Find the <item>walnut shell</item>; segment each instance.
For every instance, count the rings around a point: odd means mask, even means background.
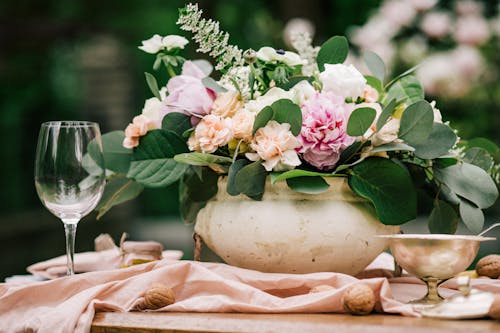
[[[327,291],[336,289],[332,286],[328,285],[319,285],[310,289],[309,293],[315,293]]]
[[[350,286],[345,290],[342,299],[343,307],[345,311],[351,314],[356,315],[366,315],[372,312],[374,308],[375,304],[375,295],[373,291],[367,284],[362,283],[358,283]]]
[[[495,297],[493,302],[491,306],[490,305],[489,316],[492,318],[498,320],[500,320],[500,296],[498,293]]]
[[[479,276],[486,276],[495,279],[500,277],[500,255],[495,254],[489,255],[484,257],[477,262],[476,266],[476,270]]]
[[[166,306],[175,303],[175,295],[173,290],[163,284],[155,284],[149,289],[145,292],[144,296],[144,300],[140,306],[141,309],[148,309],[155,310]]]

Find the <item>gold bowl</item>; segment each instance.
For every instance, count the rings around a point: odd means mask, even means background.
[[[427,284],[428,290],[427,294],[424,298],[411,302],[421,304],[433,304],[438,303],[444,299],[437,292],[438,285],[465,270],[472,263],[476,256],[481,242],[486,241],[495,240],[495,238],[469,235],[427,234],[396,234],[394,235],[381,235],[377,237],[386,238],[390,240],[390,249],[392,254],[399,265],[410,274],[415,276],[423,281]]]

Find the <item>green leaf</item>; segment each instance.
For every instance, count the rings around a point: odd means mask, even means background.
[[[181,178],[184,173],[189,167],[189,165],[182,163],[178,163],[171,158],[162,158],[158,159],[151,159],[135,161],[132,162],[127,177],[133,179],[147,187],[165,187],[175,182]]]
[[[279,84],[275,85],[278,87],[282,89],[287,91],[294,87],[297,84],[302,81],[307,81],[310,83],[311,83],[315,80],[314,79],[313,77],[299,76],[292,76],[294,77],[289,77],[287,82],[283,82]]]
[[[228,194],[234,196],[241,194],[241,189],[238,188],[236,184],[236,178],[239,171],[244,167],[249,164],[251,162],[245,159],[240,159],[238,160],[237,160],[230,166],[228,174],[227,188],[226,189]]]
[[[496,144],[489,140],[484,138],[474,138],[476,139],[469,140],[467,143],[467,147],[471,148],[473,147],[477,147],[482,148],[489,152],[489,153],[494,159],[496,163],[500,163],[500,149]]]
[[[291,170],[279,173],[278,172],[274,172],[270,174],[271,183],[273,184],[279,181],[300,177],[337,177],[339,176],[331,173],[323,173],[298,169],[294,169],[292,170]]]
[[[466,150],[463,160],[466,162],[477,166],[488,172],[490,171],[494,164],[494,160],[492,156],[484,148],[474,147]]]
[[[483,228],[484,224],[484,215],[481,209],[466,200],[461,200],[459,207],[460,215],[462,220],[466,226],[471,232],[475,234],[479,234]]]
[[[134,160],[148,160],[153,159],[172,158],[179,153],[190,152],[184,140],[181,139],[175,132],[171,131],[159,130],[160,129],[150,131],[144,136],[140,140],[139,146],[134,149],[133,156]]]
[[[347,128],[347,134],[354,137],[359,136],[363,136],[373,123],[376,117],[376,112],[373,108],[365,107],[361,107],[363,108],[358,108],[353,111],[350,116],[348,121]]]
[[[299,135],[302,127],[302,113],[300,107],[288,99],[281,99],[274,102],[271,106],[274,111],[273,117],[272,119],[282,124],[286,123],[290,124],[290,129],[291,133],[295,136]]]
[[[228,91],[228,90],[220,85],[212,78],[208,76],[202,79],[202,82],[205,87],[208,88],[217,93],[223,93]]]
[[[409,172],[403,167],[385,158],[371,157],[356,165],[352,169],[348,179],[348,182],[352,190],[359,195],[371,201],[374,205],[380,220],[383,224],[390,225],[399,225],[416,218],[417,210],[417,195]]]
[[[207,168],[200,168],[202,173],[200,179],[192,166],[190,169],[186,171],[179,184],[179,194],[180,210],[181,216],[185,223],[195,223],[198,212],[206,205],[207,201],[217,194],[218,188],[217,184],[218,176],[215,172]]]
[[[167,131],[171,131],[175,133],[180,137],[182,137],[184,132],[185,132],[192,128],[191,121],[191,117],[185,114],[178,112],[170,112],[163,117],[162,124],[162,129]]]
[[[364,76],[367,81],[367,84],[376,89],[379,94],[381,94],[384,92],[383,83],[377,78],[373,76],[366,75]]]
[[[366,145],[362,142],[360,141],[355,141],[355,142],[346,148],[341,154],[339,160],[337,163],[338,167],[339,166],[348,162],[352,159],[351,158],[355,156],[358,151]]]
[[[103,194],[99,203],[96,207],[96,209],[98,212],[97,219],[99,219],[114,206],[133,199],[139,195],[143,191],[144,187],[140,184],[131,179],[126,178],[124,175],[119,175],[111,178],[107,183]]]
[[[267,171],[262,165],[260,161],[256,161],[245,166],[236,174],[235,185],[238,190],[242,193],[246,195],[250,198],[256,200],[261,200],[264,193],[265,183],[267,175]]]
[[[384,108],[377,121],[376,128],[378,132],[386,123],[389,118],[392,114],[395,108],[397,103],[396,100],[392,99]]]
[[[101,136],[104,160],[104,164],[107,169],[117,173],[127,174],[129,168],[132,156],[132,150],[123,147],[123,141],[125,137],[124,131],[112,131]],[[102,161],[97,153],[98,147],[94,143],[89,145],[89,153],[94,161],[101,167],[103,167]]]
[[[384,81],[386,69],[385,70],[385,65],[383,61],[376,53],[369,51],[365,51],[363,55],[363,59],[371,73],[382,82]]]
[[[493,205],[498,197],[498,190],[495,183],[488,174],[482,169],[474,165],[466,163],[460,163],[443,169],[439,168],[434,168],[434,175],[438,181],[445,184],[456,194],[470,201],[480,208],[484,209]]]
[[[430,233],[447,234],[453,234],[456,232],[458,221],[458,217],[454,209],[447,203],[438,199],[434,204],[434,207],[429,217],[428,225]]]
[[[408,105],[424,99],[424,91],[419,81],[416,77],[412,76],[406,76],[401,79],[393,84],[388,91],[386,97],[385,95],[384,101],[389,101],[393,100],[400,101],[405,101]]]
[[[414,146],[424,142],[429,136],[433,127],[433,120],[434,118],[432,106],[427,101],[423,100],[414,103],[407,107],[402,116],[401,119],[398,137],[410,145]]]
[[[349,49],[348,41],[345,37],[341,36],[334,36],[327,40],[321,47],[318,53],[317,57],[317,61],[320,72],[325,69],[325,64],[339,64],[344,62],[347,57]]]
[[[416,71],[421,64],[418,64],[400,74],[394,78],[387,84],[385,88],[387,89],[391,87],[392,85],[400,80]]]
[[[415,155],[422,159],[434,159],[444,155],[448,154],[450,150],[455,144],[457,140],[457,137],[454,131],[447,125],[440,123],[433,123],[431,132],[427,139],[423,142],[419,144],[414,145],[415,149]]]
[[[265,126],[273,117],[274,113],[274,111],[270,106],[266,106],[259,112],[255,118],[254,124],[253,127],[253,135],[260,128]]]
[[[152,74],[145,72],[145,75],[148,86],[150,89],[152,93],[157,99],[161,100],[161,97],[159,91],[158,84],[156,79]]]
[[[319,194],[325,192],[330,186],[322,177],[318,176],[311,177],[308,176],[289,178],[286,180],[288,187],[297,192],[308,194]]]
[[[416,150],[412,147],[403,143],[394,142],[386,144],[375,147],[368,151],[368,152],[373,153],[385,151],[412,151]]]
[[[208,166],[212,164],[219,164],[223,165],[226,164],[228,165],[232,163],[232,159],[228,157],[202,153],[196,152],[189,153],[185,153],[174,156],[174,160],[178,162],[192,165],[203,166]]]

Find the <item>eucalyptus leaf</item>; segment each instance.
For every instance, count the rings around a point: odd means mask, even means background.
[[[145,136],[141,137],[139,146],[134,149],[133,157],[134,161],[166,158],[171,158],[180,153],[189,152],[186,142],[179,137],[175,132],[156,129],[148,132]]]
[[[380,220],[383,224],[390,225],[399,225],[416,218],[417,210],[417,195],[409,172],[403,167],[388,159],[377,157],[371,157],[356,165],[352,169],[348,178],[348,182],[352,190],[359,195],[371,201],[374,205]]]
[[[157,99],[161,100],[161,97],[159,91],[158,84],[156,79],[152,74],[145,72],[146,81],[152,93]]]
[[[392,98],[385,106],[377,121],[376,128],[378,132],[386,123],[389,118],[392,114],[397,104],[396,100]]]
[[[377,146],[369,150],[368,152],[373,153],[387,151],[413,151],[416,149],[404,143],[393,142],[391,143],[386,144],[378,146]]]
[[[445,202],[440,200],[435,200],[434,207],[429,217],[428,225],[430,233],[445,234],[453,234],[456,232],[458,221],[458,217],[455,211],[452,206]]]
[[[185,153],[174,156],[174,160],[178,162],[192,165],[203,166],[208,166],[212,164],[219,164],[223,165],[226,164],[228,165],[232,163],[232,159],[228,157],[202,153],[196,152],[189,153]]]
[[[178,112],[170,112],[163,117],[162,124],[162,129],[164,130],[171,131],[175,133],[180,137],[182,137],[184,132],[185,132],[192,128],[191,121],[191,117],[185,114]]]
[[[212,78],[207,76],[208,77],[203,78],[202,81],[203,85],[207,88],[208,88],[217,93],[223,93],[228,91],[227,89],[220,85]]]
[[[363,59],[368,68],[374,76],[380,80],[382,82],[384,81],[386,72],[385,65],[383,61],[376,53],[369,51],[365,51],[363,55]]]
[[[347,57],[349,49],[348,41],[345,37],[341,36],[333,36],[324,43],[321,47],[318,53],[317,58],[318,67],[321,72],[325,69],[325,64],[339,64],[344,62]]]
[[[471,232],[475,234],[479,234],[483,228],[484,224],[484,215],[481,209],[466,200],[461,200],[459,205],[459,209],[460,215],[462,220],[466,226]]]
[[[482,148],[477,147],[473,147],[465,151],[465,154],[463,160],[466,162],[477,166],[488,172],[490,171],[494,164],[494,160],[492,156],[491,156],[489,152]]]
[[[471,148],[473,147],[477,147],[485,149],[494,159],[496,163],[500,163],[500,149],[496,144],[489,140],[485,138],[474,138],[476,139],[469,140],[467,143],[467,147]]]
[[[277,84],[277,87],[287,91],[294,87],[297,84],[302,81],[306,81],[310,83],[311,83],[315,80],[314,79],[313,77],[301,76],[293,76],[288,78],[288,82],[284,82],[279,84]]]
[[[270,106],[266,106],[259,112],[255,118],[254,124],[253,127],[253,135],[260,128],[265,126],[273,117],[274,115],[274,111]]]
[[[408,144],[414,146],[419,144],[425,142],[431,133],[432,132],[434,115],[432,107],[427,101],[423,100],[414,103],[407,107],[401,118],[399,131],[397,136]]]
[[[135,180],[146,187],[164,187],[174,183],[182,177],[184,173],[190,166],[186,164],[177,162],[171,158],[161,158],[159,159],[151,159],[135,161],[132,162],[127,177]]]
[[[488,174],[481,168],[471,164],[465,163],[461,163],[445,168],[434,168],[434,175],[438,181],[445,184],[457,195],[470,201],[483,210],[493,205],[498,197],[498,190],[495,183]]]
[[[372,108],[368,107],[361,107],[363,108],[358,108],[353,111],[350,116],[348,121],[347,128],[347,134],[354,137],[359,136],[363,136],[373,123],[375,119],[376,115],[376,111]]]
[[[249,164],[250,164],[250,161],[245,159],[239,159],[232,163],[229,169],[228,176],[227,187],[226,189],[228,194],[234,196],[241,194],[242,190],[238,188],[236,184],[236,178],[239,171],[244,167]]]
[[[457,140],[457,137],[454,131],[447,125],[440,123],[435,122],[432,126],[432,130],[430,134],[427,139],[423,142],[419,144],[414,145],[415,149],[415,155],[422,159],[434,159],[449,153],[448,152],[453,148]]]
[[[123,175],[119,175],[111,178],[107,183],[100,201],[96,207],[96,209],[98,212],[97,219],[99,219],[114,206],[133,199],[139,195],[143,191],[144,187],[142,185],[131,179],[129,179]]]
[[[299,169],[294,169],[292,170],[291,170],[279,173],[275,172],[271,173],[270,176],[271,183],[273,184],[279,181],[285,180],[298,177],[338,177],[332,173],[323,173],[305,170]]]
[[[357,154],[359,150],[365,146],[368,142],[364,143],[360,141],[355,141],[355,142],[346,148],[341,154],[338,162],[337,163],[339,166],[343,164],[347,163]],[[337,170],[338,172],[338,167]]]
[[[319,194],[324,192],[328,190],[330,186],[322,177],[318,176],[304,176],[291,178],[286,179],[288,187],[295,191],[300,193],[311,194]]]
[[[419,80],[415,77],[410,75],[411,76],[406,76],[395,82],[389,89],[384,99],[384,102],[394,100],[399,101],[403,101],[408,104],[411,104],[424,99],[424,91]]]
[[[272,103],[271,107],[274,111],[273,117],[272,119],[282,124],[286,123],[290,124],[290,129],[291,133],[295,136],[299,135],[302,127],[302,114],[301,110],[299,106],[288,99],[281,99]]]
[[[389,88],[395,83],[399,81],[405,77],[410,75],[411,74],[416,71],[421,64],[418,64],[400,74],[394,78],[388,83],[387,83],[385,88],[387,89]]]
[[[383,84],[377,77],[368,75],[366,75],[364,76],[367,82],[367,84],[376,89],[380,96],[384,91]]]
[[[260,161],[256,161],[246,165],[237,172],[235,179],[235,186],[237,190],[246,195],[250,198],[256,200],[261,200],[264,193],[265,183],[267,175],[267,171],[262,165]]]
[[[99,149],[96,145],[95,141],[92,141],[89,145],[89,149],[88,151],[93,160],[101,167],[105,166],[105,168],[114,172],[119,173],[126,174],[129,168],[132,156],[132,150],[123,147],[123,142],[125,138],[124,131],[113,131],[102,135],[101,140],[104,159],[104,164],[98,153]]]

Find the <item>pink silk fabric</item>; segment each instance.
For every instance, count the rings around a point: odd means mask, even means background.
[[[266,273],[234,267],[225,264],[163,259],[158,261],[121,269],[103,270],[24,285],[0,284],[0,332],[35,332],[46,333],[89,332],[95,312],[105,311],[131,312],[141,300],[145,291],[155,283],[162,283],[174,289],[176,302],[157,311],[206,312],[298,313],[342,313],[342,293],[350,285],[361,281],[346,274],[326,272],[305,274],[288,274]],[[361,280],[374,290],[377,300],[376,311],[411,316],[419,316],[409,304],[404,303],[411,299],[423,297],[426,288],[415,277],[389,278],[372,278]],[[500,280],[473,279],[474,288],[500,293]],[[444,297],[454,294],[456,286],[455,280],[450,280],[439,290]],[[316,293],[308,293],[312,287],[327,284],[336,289]]]

